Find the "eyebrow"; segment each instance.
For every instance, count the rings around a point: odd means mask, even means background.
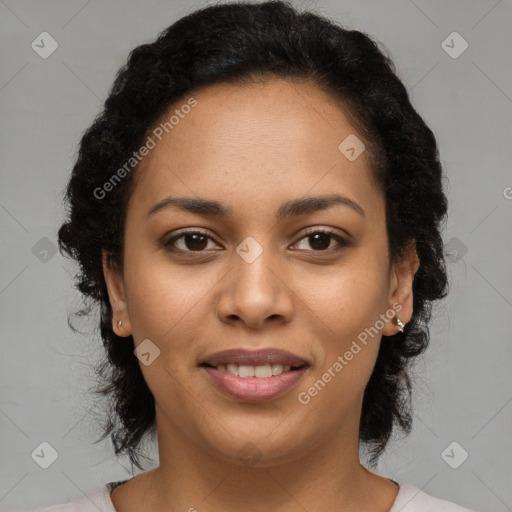
[[[349,198],[335,194],[310,197],[305,197],[288,201],[282,204],[276,212],[276,219],[279,220],[323,210],[335,205],[343,205],[348,207],[362,216],[366,217],[365,212],[361,206]],[[233,213],[232,208],[223,205],[218,201],[200,198],[184,197],[167,197],[151,207],[147,214],[147,219],[157,212],[169,207],[173,207],[196,214],[221,218],[225,218],[232,217]]]

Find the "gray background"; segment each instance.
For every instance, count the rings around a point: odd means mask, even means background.
[[[102,105],[115,74],[133,47],[154,39],[159,31],[205,2],[165,1],[28,1],[0,0],[1,56],[0,78],[1,148],[0,226],[1,230],[0,300],[2,355],[0,365],[0,510],[25,510],[63,502],[100,488],[107,482],[131,476],[128,460],[115,461],[108,441],[92,445],[100,433],[94,419],[86,414],[92,399],[87,393],[93,382],[90,367],[100,353],[100,341],[92,333],[95,320],[83,324],[85,335],[74,335],[67,326],[67,314],[82,304],[72,285],[73,264],[55,253],[56,232],[64,216],[60,197],[74,160],[77,142]],[[512,83],[512,5],[510,0],[452,0],[334,1],[296,2],[297,6],[313,8],[349,26],[363,30],[382,42],[389,50],[416,106],[437,136],[446,173],[450,210],[444,237],[449,258],[451,294],[435,311],[431,346],[416,367],[415,424],[413,435],[393,443],[377,469],[383,475],[415,484],[431,494],[482,511],[512,511],[511,427],[512,423],[511,355],[512,309],[511,229],[512,215]],[[59,458],[47,469],[42,469],[30,455],[45,441],[57,451]],[[58,49],[44,60],[30,45],[45,30],[58,42]],[[441,47],[444,40],[456,30],[470,46],[455,59]],[[456,470],[449,466],[461,461],[464,449],[470,456]],[[460,50],[461,40],[447,40],[453,51]],[[455,440],[455,449],[444,451]]]

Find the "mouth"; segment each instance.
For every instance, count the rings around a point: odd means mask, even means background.
[[[285,351],[274,349],[252,351],[241,349],[234,349],[217,353],[208,357],[199,365],[206,373],[217,389],[233,398],[248,402],[256,402],[276,398],[284,394],[296,385],[310,366],[307,360],[295,354]]]

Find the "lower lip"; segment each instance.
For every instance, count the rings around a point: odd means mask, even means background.
[[[220,371],[215,368],[202,366],[202,368],[206,371],[218,388],[225,393],[240,400],[252,402],[256,402],[268,400],[279,397],[287,392],[298,383],[307,369],[307,366],[293,371],[284,372],[280,375],[266,378],[250,377],[245,378],[233,375],[228,372]]]

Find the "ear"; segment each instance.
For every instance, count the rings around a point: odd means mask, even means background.
[[[396,314],[404,324],[410,321],[413,313],[413,283],[414,277],[420,265],[420,261],[417,255],[415,241],[412,241],[408,246],[404,254],[400,260],[392,264],[390,275],[390,291],[388,308],[396,310]],[[385,324],[382,335],[389,336],[395,335],[400,329],[393,319]],[[400,310],[396,309],[398,305],[402,306]]]
[[[121,273],[112,263],[107,252],[102,250],[102,260],[103,272],[108,292],[110,304],[112,309],[112,327],[114,332],[119,336],[126,337],[131,335],[131,327],[126,302],[125,295],[124,282]],[[121,327],[117,326],[119,321],[121,321]]]

